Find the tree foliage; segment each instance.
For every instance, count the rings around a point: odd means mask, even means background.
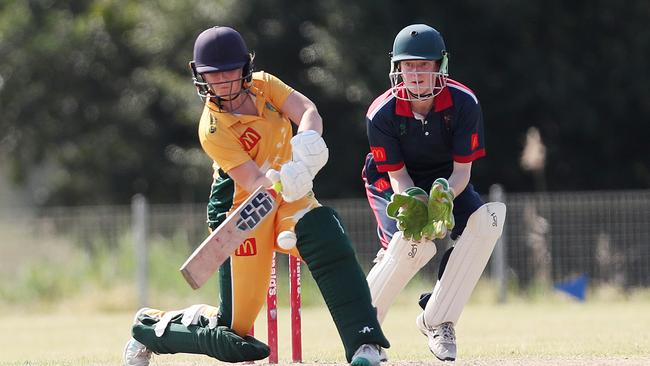
[[[483,193],[491,183],[503,183],[509,191],[533,191],[533,177],[520,167],[519,161],[527,128],[537,126],[548,151],[545,170],[548,190],[646,188],[650,186],[650,157],[643,148],[649,131],[650,92],[646,59],[650,52],[650,5],[644,1],[548,1],[544,2],[476,1],[450,3],[328,0],[317,2],[296,2],[285,0],[229,0],[206,2],[148,0],[129,2],[114,0],[4,0],[0,6],[0,151],[16,184],[29,187],[37,204],[78,204],[127,202],[134,193],[142,192],[156,202],[201,201],[207,197],[211,174],[210,160],[201,152],[195,129],[202,106],[190,81],[187,66],[196,34],[211,25],[230,25],[240,30],[257,55],[256,67],[275,74],[316,102],[324,118],[331,159],[315,183],[320,197],[353,196],[363,194],[360,172],[367,146],[364,115],[371,100],[388,88],[389,53],[394,35],[405,25],[420,21],[441,30],[451,53],[451,76],[471,87],[481,100],[486,122],[488,156],[475,163],[473,181]]]

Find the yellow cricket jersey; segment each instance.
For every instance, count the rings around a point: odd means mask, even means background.
[[[253,94],[257,110],[257,115],[238,115],[222,110],[213,102],[208,100],[205,105],[201,118],[198,131],[199,139],[203,149],[214,162],[215,179],[219,168],[226,172],[252,159],[262,171],[273,169],[279,170],[280,166],[291,159],[291,151],[290,140],[292,136],[291,122],[280,113],[279,109],[294,89],[285,84],[278,78],[268,73],[261,71],[253,73],[252,80],[249,90]],[[233,199],[233,207],[237,207],[249,194],[240,185],[235,184],[235,191]]]

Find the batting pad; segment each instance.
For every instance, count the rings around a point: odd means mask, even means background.
[[[203,354],[225,362],[238,362],[260,360],[268,357],[270,353],[269,347],[265,344],[251,336],[240,337],[231,329],[224,326],[210,327],[208,319],[200,315],[197,324],[187,326],[181,323],[181,312],[170,322],[162,336],[155,335],[155,325],[158,320],[151,318],[144,318],[132,327],[132,336],[150,350],[158,354],[171,354],[180,353]]]
[[[382,323],[390,307],[398,295],[406,285],[424,265],[429,262],[436,252],[436,246],[434,242],[425,240],[418,242],[410,241],[403,238],[403,233],[399,231],[394,234],[387,250],[378,255],[378,260],[369,273],[367,279],[372,298],[372,303],[377,309],[377,317],[379,322]]]
[[[371,297],[364,274],[356,258],[353,247],[338,214],[331,208],[322,206],[314,209],[305,214],[297,223],[295,227],[295,232],[297,236],[297,247],[319,288],[338,331],[345,349],[346,358],[349,363],[357,349],[364,344],[376,344],[384,348],[389,348],[390,344],[385,337],[377,319],[375,309],[371,303]]]
[[[437,283],[424,311],[424,318],[427,326],[434,327],[444,322],[450,322],[457,324],[459,317],[484,269],[498,239],[502,234],[506,211],[506,206],[499,202],[490,202],[482,206],[469,217],[466,227],[455,245],[441,278]]]

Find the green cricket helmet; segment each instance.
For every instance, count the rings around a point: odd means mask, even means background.
[[[391,55],[391,70],[389,74],[393,93],[397,98],[407,100],[422,100],[429,99],[440,93],[445,86],[448,74],[448,54],[441,34],[433,28],[424,24],[413,24],[402,29],[395,38]],[[414,72],[409,74],[418,75],[429,79],[430,88],[419,84],[407,88],[403,82],[404,73],[400,70],[400,62],[408,60],[429,60],[438,62],[440,69],[436,72]]]

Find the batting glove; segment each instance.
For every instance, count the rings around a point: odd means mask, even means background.
[[[313,178],[309,170],[305,164],[301,162],[289,161],[281,166],[280,173],[280,180],[282,188],[281,194],[286,202],[293,202],[303,197],[311,191],[313,187]]]
[[[323,139],[318,132],[311,130],[305,130],[292,137],[291,141],[293,161],[304,163],[312,176],[313,179],[318,172],[328,161],[328,149]]]

